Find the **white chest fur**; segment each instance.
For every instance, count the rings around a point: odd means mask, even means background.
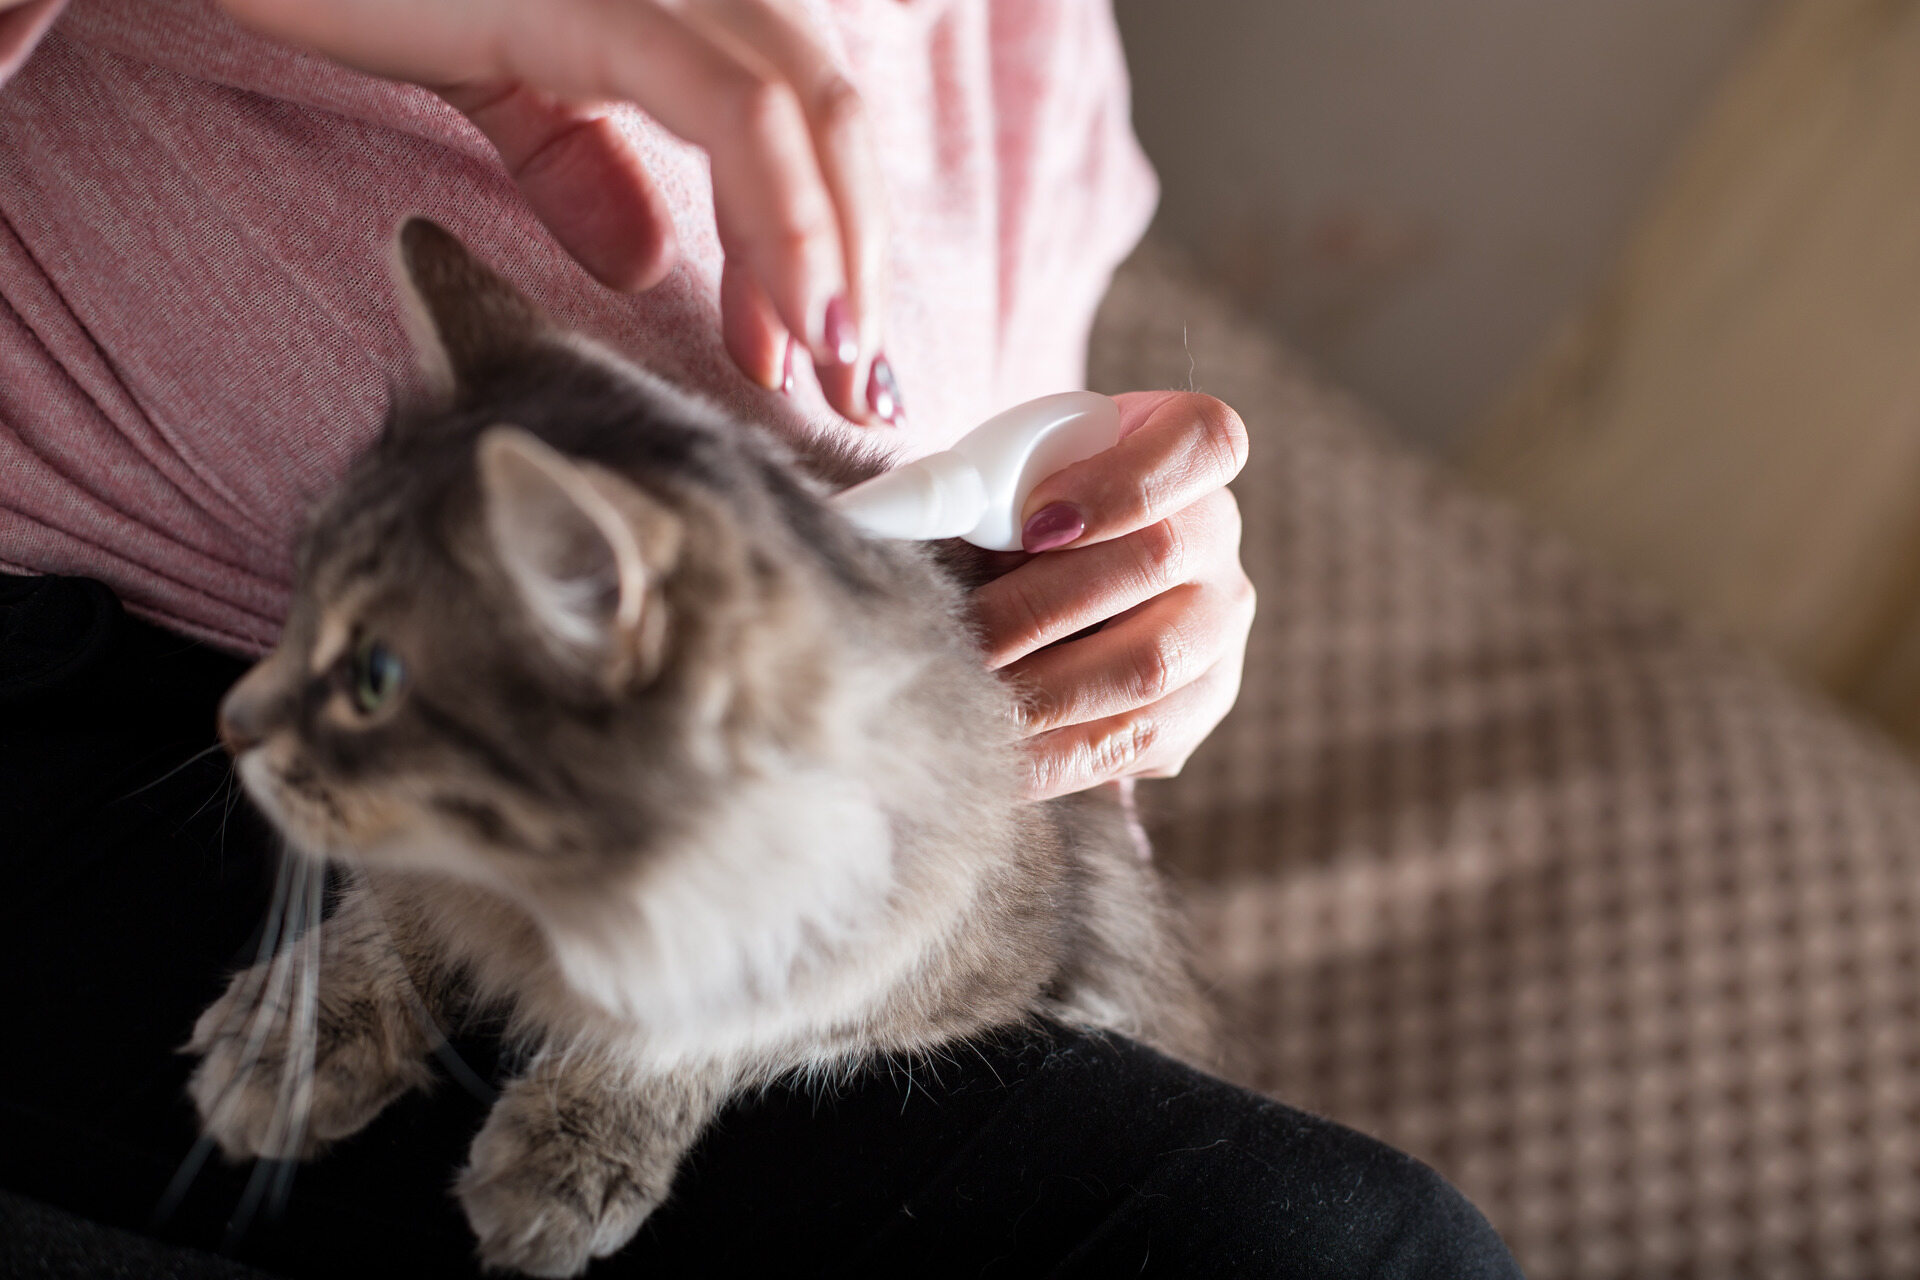
[[[698,839],[660,854],[626,887],[540,915],[540,923],[564,983],[596,1010],[631,1028],[640,1051],[662,1066],[755,1054],[855,1021],[905,974],[923,949],[894,925],[888,908],[895,886],[894,840],[886,816],[868,788],[840,777],[792,775],[746,787]]]

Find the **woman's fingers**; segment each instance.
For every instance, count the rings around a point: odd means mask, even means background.
[[[746,265],[729,258],[723,266],[720,293],[723,340],[735,363],[756,383],[773,390],[790,390],[793,373],[792,339]]]
[[[35,47],[42,35],[62,10],[65,0],[0,0],[0,82],[9,78]]]
[[[1248,440],[1237,414],[1210,396],[1165,392],[1119,396],[1123,435],[1116,447],[1043,480],[1027,501],[1024,546],[1033,558],[976,590],[973,597],[989,663],[1020,686],[1031,795],[1042,799],[1128,776],[1165,776],[1176,771],[1233,704],[1255,608],[1254,590],[1239,562],[1240,516],[1227,485],[1244,464]]]
[[[1246,429],[1233,409],[1211,397],[1192,392],[1131,393],[1116,398],[1121,410],[1123,437],[1116,446],[1046,478],[1031,491],[1022,514],[1026,549],[1035,552],[1089,544],[1125,535],[1174,514],[1232,480],[1246,463],[1248,444]]]
[[[387,0],[336,0],[322,5],[311,0],[220,0],[221,6],[241,22],[277,40],[299,45],[372,74],[424,84],[448,84],[504,79],[491,37],[503,0],[412,0],[400,4]]]
[[[872,403],[883,398],[892,370],[881,370],[878,396],[871,364],[880,353],[887,294],[889,232],[885,191],[868,116],[860,97],[804,21],[782,0],[701,0],[687,11],[694,22],[708,25],[717,40],[739,40],[761,58],[794,90],[811,132],[814,156],[837,218],[845,291],[839,301],[845,314],[828,335],[832,349],[820,363],[821,385],[836,408],[851,419],[876,418],[898,422],[900,413]]]
[[[1022,722],[1028,736],[1133,711],[1164,699],[1243,646],[1251,615],[1251,602],[1232,591],[1189,582],[1125,612],[1089,636],[1031,654],[1003,670],[1022,689]]]
[[[576,106],[513,83],[503,85],[469,85],[441,88],[441,96],[467,116],[490,139],[533,210],[564,248],[607,287],[634,292],[653,286],[672,268],[677,249],[670,210],[634,151],[604,108]]]
[[[1031,795],[1041,799],[1119,778],[1171,776],[1232,707],[1257,600],[1237,557],[1238,515],[1234,508],[1190,519],[1197,533],[1191,554],[1173,550],[1156,560],[1197,570],[1195,578],[1151,595],[1160,570],[1136,568],[1129,582],[1075,603],[1070,595],[1074,579],[1087,591],[1088,577],[1078,574],[1048,582],[1038,590],[1060,589],[1059,608],[1036,607],[1043,622],[1025,635],[1027,640],[1100,614],[1137,595],[1147,598],[1119,609],[1094,633],[1025,655],[1002,670],[1020,689]],[[1008,575],[1024,574],[1050,561],[1080,560],[1088,568],[1100,557],[1133,555],[1139,539],[1131,535],[1071,552],[1042,555]],[[1195,505],[1203,509],[1232,499],[1223,491]]]
[[[1168,777],[1178,774],[1190,754],[1231,708],[1239,687],[1240,673],[1236,656],[1151,706],[1055,730],[1031,738],[1024,742],[1027,796],[1036,800],[1048,799],[1128,777]]]
[[[563,6],[582,30],[580,40],[545,38],[559,6],[512,6],[523,52],[513,59],[523,77],[537,84],[561,79],[569,96],[634,100],[675,134],[707,150],[710,162],[716,215],[723,247],[749,270],[785,326],[823,362],[841,353],[857,359],[857,339],[839,331],[849,326],[838,217],[815,150],[802,90],[784,78],[775,64],[748,44],[719,35],[697,6],[675,11],[651,4],[576,4]],[[549,58],[570,48],[580,60],[555,64]]]
[[[1230,492],[1224,489],[1205,495],[1184,511],[1114,539],[1034,557],[973,592],[974,614],[982,629],[988,666],[996,669],[1142,603],[1211,569],[1225,570],[1236,562],[1240,530],[1239,508]]]
[[[1088,637],[1031,655],[1004,670],[1021,692],[1020,722],[1029,736],[1134,710],[1158,701],[1189,683],[1210,666],[1216,655],[1202,648],[1196,633],[1207,620],[1193,616],[1204,604],[1204,588],[1189,583],[1168,592],[1122,618],[1116,618]]]
[[[561,105],[630,100],[676,135],[705,149],[711,162],[716,218],[729,261],[744,269],[758,292],[735,289],[730,297],[763,300],[779,324],[813,354],[831,404],[850,419],[870,422],[899,417],[890,369],[868,376],[884,328],[886,233],[884,192],[864,110],[834,62],[786,0],[623,0],[561,0],[535,5],[480,0],[224,0],[244,22],[362,69],[423,84],[459,97],[477,86],[529,86],[538,96],[482,104],[476,119],[518,167],[523,190],[557,237],[597,275],[613,284],[654,280],[671,263],[672,237],[663,202],[616,130],[584,109],[573,119]],[[767,352],[779,346],[758,311],[729,329],[729,349],[746,356],[758,381],[769,379]],[[615,197],[581,198],[600,177],[611,180]]]

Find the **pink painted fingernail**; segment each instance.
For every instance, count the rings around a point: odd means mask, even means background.
[[[887,358],[882,354],[875,357],[870,369],[866,399],[874,415],[895,427],[903,425],[905,418],[904,404],[900,394],[896,377]]]
[[[859,341],[857,329],[852,322],[849,307],[844,296],[836,296],[827,305],[824,317],[824,337],[837,362],[842,365],[852,365],[859,359]]]
[[[791,396],[794,392],[796,384],[795,362],[796,358],[795,353],[797,344],[793,339],[788,338],[783,359],[781,389],[784,394]]]
[[[1080,537],[1085,532],[1085,520],[1079,509],[1071,503],[1055,502],[1043,508],[1026,522],[1022,531],[1022,547],[1028,553],[1038,553],[1062,547]]]

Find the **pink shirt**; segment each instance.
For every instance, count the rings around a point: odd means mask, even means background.
[[[287,603],[290,539],[304,508],[378,432],[392,385],[414,377],[384,267],[386,242],[404,214],[422,212],[448,226],[564,323],[601,338],[647,367],[804,438],[853,429],[828,411],[807,375],[792,402],[748,384],[723,352],[716,299],[720,260],[704,158],[636,112],[624,120],[676,212],[683,261],[661,287],[631,297],[595,285],[552,241],[525,206],[483,136],[427,92],[359,75],[246,34],[204,0],[75,0],[44,34],[1,13],[0,152],[0,569],[91,575],[110,584],[136,613],[241,653],[270,646]],[[911,413],[906,453],[932,452],[1004,405],[1081,384],[1086,330],[1112,268],[1137,239],[1153,206],[1154,182],[1130,132],[1124,67],[1105,0],[802,0],[865,98],[876,125],[895,225],[894,302],[887,344]]]

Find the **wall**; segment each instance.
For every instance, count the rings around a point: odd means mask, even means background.
[[[1715,624],[1767,650],[1797,675],[1842,696],[1920,749],[1920,220],[1920,0],[1795,0],[1780,6],[1738,59],[1598,292],[1516,380],[1464,457],[1472,476]]]
[[[1159,227],[1247,304],[1418,440],[1445,449],[1601,274],[1676,142],[1768,0],[1115,0],[1135,77],[1136,126],[1165,183]]]

